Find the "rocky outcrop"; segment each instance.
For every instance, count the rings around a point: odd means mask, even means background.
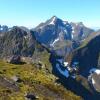
[[[35,35],[37,40],[41,43],[46,45],[46,46],[52,50],[54,50],[57,54],[58,55],[64,56],[68,54],[65,53],[69,53],[69,49],[71,53],[73,49],[77,48],[82,41],[86,38],[93,32],[95,31],[91,29],[86,27],[82,22],[78,23],[71,23],[67,21],[64,21],[59,18],[58,18],[55,16],[52,17],[52,18],[43,23],[42,23],[35,28],[31,30],[33,31]]]
[[[71,62],[72,60],[72,64],[74,62],[79,62],[79,73],[85,76],[88,76],[89,74],[89,70],[93,68],[98,68],[98,62],[100,50],[100,45],[99,47],[100,41],[100,35],[99,35],[95,37],[89,41],[88,42],[88,43],[85,42],[86,45],[82,44],[85,46],[79,48],[79,49],[74,52],[73,53],[72,58]]]
[[[16,64],[21,64],[22,63],[21,58],[20,56],[16,55],[13,56],[7,59],[8,64],[9,63]]]
[[[2,86],[2,87],[10,89],[16,92],[18,92],[20,90],[17,84],[16,84],[12,81],[6,78],[0,76],[0,86]]]
[[[8,26],[5,25],[1,26],[0,24],[0,33],[3,33],[8,31],[9,30]]]
[[[25,96],[26,100],[35,100],[40,98],[33,93],[27,93]]]
[[[45,47],[41,46],[41,44],[37,42],[35,38],[33,33],[29,31],[30,32],[26,31],[25,31],[19,27],[16,26],[14,27],[9,31],[4,33],[5,34],[1,37],[0,38],[0,58],[5,58],[3,57],[7,58],[5,57],[10,57],[14,55],[18,55],[28,57],[32,57],[34,53],[34,51],[41,52],[45,49],[43,48]]]

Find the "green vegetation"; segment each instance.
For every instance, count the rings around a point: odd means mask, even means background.
[[[1,85],[0,88],[0,100],[25,100],[25,94],[28,93],[35,93],[39,98],[39,100],[54,100],[58,98],[65,100],[80,100],[82,99],[78,96],[77,96],[71,92],[67,90],[62,86],[59,84],[55,83],[56,77],[49,73],[45,71],[45,68],[41,69],[39,69],[35,66],[37,65],[30,64],[16,65],[7,63],[3,61],[0,61],[0,77],[5,77],[6,79],[12,81],[10,82],[14,82],[14,80],[12,80],[13,75],[14,76],[18,76],[20,78],[21,82],[15,82],[19,88],[19,90],[18,91],[14,91],[12,88],[8,88]]]

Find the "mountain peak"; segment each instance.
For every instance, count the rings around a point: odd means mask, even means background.
[[[55,22],[56,22],[58,18],[55,16],[54,16],[50,19],[50,23],[48,24],[55,24]]]
[[[52,16],[51,20],[52,19],[57,19],[59,17],[55,16]]]

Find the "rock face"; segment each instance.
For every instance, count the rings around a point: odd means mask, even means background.
[[[90,74],[88,78],[89,81],[92,86],[95,90],[95,91],[100,92],[100,69],[97,69],[93,68],[92,70],[91,68]]]
[[[21,57],[17,55],[13,55],[15,56],[10,57],[8,60],[9,63],[16,64],[21,64],[22,62],[21,61]]]
[[[89,28],[85,26],[82,22],[76,23],[71,22],[70,25],[71,23],[72,29],[73,39],[77,41],[83,40],[89,36],[93,31],[94,33],[94,30]]]
[[[72,62],[78,61],[79,63],[79,67],[80,65],[79,70],[80,74],[86,75],[85,76],[89,74],[89,70],[95,67],[96,68],[98,68],[98,62],[100,50],[100,45],[99,47],[100,41],[100,35],[99,35],[95,37],[86,43],[84,44],[86,45],[82,44],[85,45],[81,47],[73,53],[73,57]]]
[[[33,54],[36,49],[37,53],[39,50],[39,52],[44,50],[44,49],[36,40],[33,33],[29,31],[29,32],[23,30],[22,28],[16,26],[14,27],[9,31],[2,34],[5,34],[1,37],[0,38],[0,58],[9,57],[10,55],[10,57],[14,55],[26,56],[27,57],[32,57]]]
[[[15,84],[13,84],[15,83],[11,81],[4,77],[1,77],[0,75],[0,85],[1,87],[5,87],[13,90],[17,92],[21,89],[18,88],[20,87],[18,86]]]
[[[23,83],[17,75],[21,74],[24,77],[24,72],[23,74],[20,73],[16,73],[17,71],[16,70],[12,68],[10,68],[14,71],[15,70],[14,74],[17,74],[13,76],[12,79],[15,83],[21,82],[26,85],[28,83],[31,87],[34,83],[34,80],[37,79],[38,85],[36,82],[35,86],[39,88],[33,88],[40,92],[44,92],[43,95],[45,96],[49,95],[51,97],[53,94],[54,98],[56,94],[57,98],[56,96],[57,100],[61,94],[60,92],[63,94],[63,90],[60,89],[60,91],[57,95],[55,91],[57,91],[58,89],[59,88],[55,88],[54,92],[50,92],[52,89],[52,84],[50,89],[50,84],[48,84],[48,89],[45,90],[47,91],[41,91],[41,89],[44,90],[46,86],[42,86],[42,85],[48,81],[45,82],[46,77],[45,79],[44,75],[49,77],[46,78],[48,79],[51,78],[47,75],[50,74],[50,76],[52,72],[60,78],[64,86],[66,83],[66,88],[70,89],[71,90],[75,93],[85,98],[89,98],[90,96],[92,99],[91,95],[88,97],[88,93],[91,93],[87,91],[88,85],[85,90],[84,84],[85,85],[88,83],[87,78],[89,74],[89,70],[94,67],[99,69],[100,62],[99,58],[100,54],[100,45],[99,47],[100,41],[100,34],[94,37],[94,36],[88,40],[88,42],[87,43],[88,36],[92,35],[93,30],[86,27],[81,22],[79,23],[70,23],[66,21],[64,21],[60,19],[55,16],[53,16],[53,17],[44,23],[42,23],[31,31],[24,27],[19,27],[15,26],[8,31],[7,27],[5,26],[0,26],[0,58],[4,58],[9,57],[8,62],[12,63],[13,64],[18,64],[22,63],[21,58],[23,58],[23,61],[27,61],[30,62],[23,67],[25,68],[21,70],[27,69],[25,70],[28,74],[25,74],[27,76],[30,74],[28,81],[27,78],[28,77],[22,79],[24,79]],[[53,59],[48,58],[50,57],[48,52],[47,51],[46,46],[50,50],[53,56],[53,52],[56,58],[57,56],[58,55],[63,56],[67,56],[72,52],[71,64],[73,68],[69,67],[70,66],[68,62],[66,63],[64,68],[63,62],[61,65],[62,59],[62,58],[57,60],[52,56],[51,58]],[[99,85],[100,83],[99,79],[100,75],[96,74],[98,73],[93,73],[90,78],[90,82],[92,81],[94,89],[99,91],[100,89]],[[36,99],[36,95],[28,93],[26,96],[27,99],[32,100]],[[83,78],[78,80],[81,82],[76,81],[78,75],[75,74],[79,74]],[[26,66],[30,64],[31,62],[32,68],[28,71],[27,71],[29,67]],[[85,41],[86,41],[86,45],[79,47],[81,44]],[[53,67],[51,69],[51,65],[49,61],[51,61]],[[41,86],[42,77],[43,76],[43,83]],[[73,52],[73,50],[77,48],[78,46],[79,48]],[[40,80],[41,81],[38,80],[37,75],[39,76]],[[2,72],[1,70],[1,75],[4,71],[6,72],[4,69]],[[68,64],[69,69],[65,67],[67,66]],[[30,79],[31,76],[34,79]],[[62,95],[61,100],[62,100],[63,95]],[[33,76],[36,74],[36,77]],[[78,64],[74,63],[78,62]],[[40,74],[41,74],[43,75],[39,75]],[[79,91],[82,90],[81,92]],[[84,99],[87,100],[89,99]]]
[[[14,26],[15,27],[11,28],[12,29],[6,32],[2,34],[4,35],[1,37],[0,38],[0,59],[2,59],[6,60],[11,63],[16,64],[23,64],[23,62],[27,63],[28,64],[34,64],[34,63],[39,61],[44,62],[42,63],[47,66],[45,67],[50,70],[50,73],[52,68],[49,61],[49,57],[50,53],[49,55],[47,48],[46,50],[46,47],[42,46],[41,43],[39,43],[36,39],[34,35],[34,32],[31,31],[24,27],[20,27]],[[44,67],[40,64],[39,65],[40,67]]]
[[[81,46],[74,51],[68,56],[70,57],[66,57],[68,58],[65,60],[70,62],[71,60],[70,66],[73,67],[73,63],[76,62],[80,63],[78,65],[78,75],[79,75],[83,76],[81,78],[78,76],[76,77],[78,78],[76,78],[79,83],[80,83],[86,88],[90,91],[91,91],[92,95],[92,97],[93,95],[95,99],[92,100],[97,100],[97,98],[100,98],[100,84],[99,86],[100,82],[100,78],[99,80],[100,74],[100,65],[99,67],[100,59],[100,34],[98,31],[97,33],[93,33],[96,35],[91,34],[93,35],[87,38],[86,39]],[[85,79],[86,81],[83,80]],[[87,98],[86,100],[88,100]]]
[[[7,32],[9,30],[8,26],[5,25],[1,26],[0,24],[0,33]]]
[[[52,18],[48,20],[44,23],[42,23],[35,28],[31,30],[33,30],[35,35],[37,39],[40,43],[44,44],[52,50],[56,51],[58,53],[56,54],[63,55],[64,57],[66,51],[67,52],[68,50],[68,54],[70,49],[70,52],[73,48],[74,46],[74,48],[77,47],[79,41],[80,42],[90,35],[93,31],[94,32],[93,30],[88,28],[83,25],[83,23],[69,23],[68,21],[64,21],[60,19],[55,16],[52,17]],[[62,54],[59,54],[59,50],[60,52]]]
[[[26,97],[25,95],[26,99],[27,100],[35,100],[39,98],[34,94],[32,93],[27,93]]]
[[[70,24],[68,23],[66,23],[67,25],[64,24],[63,21],[55,16],[53,16],[53,17],[44,23],[43,23],[36,27],[34,31],[38,32],[37,33],[36,35],[39,41],[45,44],[50,45],[50,43],[53,43],[54,41],[58,41],[60,40],[58,39],[63,40],[68,38],[70,41],[71,37],[71,33],[70,35],[72,29],[71,28]],[[66,32],[69,31],[68,33]]]
[[[88,28],[84,26],[82,22],[78,23],[71,23],[73,22],[69,23],[68,21],[64,21],[60,19],[55,16],[52,17],[52,18],[48,20],[44,23],[42,23],[34,29],[33,30],[37,33],[35,34],[38,40],[43,43],[48,45],[52,44],[52,45],[56,42],[58,41],[71,40],[73,39],[74,41],[77,37],[77,39],[81,38],[80,39],[84,37],[84,38],[88,36],[90,33],[94,32],[93,30]]]

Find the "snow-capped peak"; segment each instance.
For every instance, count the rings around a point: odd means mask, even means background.
[[[51,18],[51,20],[49,24],[55,24],[55,22],[57,18],[58,17],[54,16]]]

